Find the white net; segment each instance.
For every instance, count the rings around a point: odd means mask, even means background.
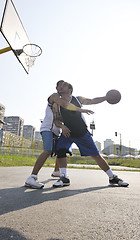
[[[25,62],[27,66],[28,67],[32,67],[34,65],[36,58],[37,57],[27,57],[25,58]]]

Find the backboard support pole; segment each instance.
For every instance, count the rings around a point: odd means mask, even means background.
[[[12,50],[11,47],[5,47],[7,48],[0,49],[0,54],[2,54]]]

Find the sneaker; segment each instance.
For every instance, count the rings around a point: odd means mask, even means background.
[[[52,171],[54,172],[50,175],[53,177],[60,177],[60,171]]]
[[[35,188],[36,189],[40,189],[44,187],[44,184],[43,183],[39,183],[37,179],[37,177],[31,175],[31,176],[28,177],[25,183],[25,186],[28,187]]]
[[[118,176],[117,175],[113,175],[115,176],[111,179],[109,179],[109,183],[112,185],[117,184],[122,187],[127,187],[129,184],[128,183],[123,181],[122,179],[118,178]]]
[[[70,182],[69,178],[67,178],[63,176],[61,176],[59,180],[53,184],[53,187],[58,187],[69,186],[70,184]]]

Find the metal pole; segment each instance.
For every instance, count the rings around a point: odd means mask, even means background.
[[[122,154],[122,142],[121,133],[120,136],[120,157]]]
[[[3,54],[4,53],[12,50],[11,47],[7,47],[3,49],[0,49],[0,54]]]

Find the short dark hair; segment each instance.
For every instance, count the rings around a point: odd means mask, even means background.
[[[60,82],[64,82],[64,80],[60,80],[56,83],[56,86],[57,88]]]
[[[72,93],[73,91],[73,86],[70,84],[69,83],[68,87],[71,91]]]

